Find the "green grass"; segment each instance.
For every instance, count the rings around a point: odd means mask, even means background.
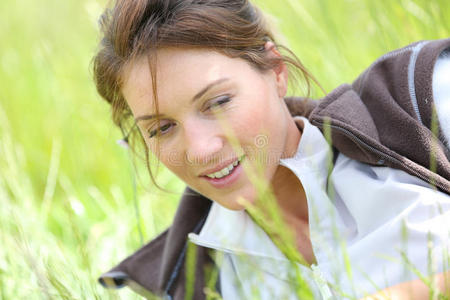
[[[91,78],[90,64],[99,38],[96,21],[106,1],[65,0],[61,1],[1,0],[0,5],[0,256],[0,299],[137,299],[130,291],[107,293],[95,281],[100,273],[141,245],[137,223],[142,224],[143,239],[148,240],[169,225],[183,184],[167,172],[163,172],[157,182],[176,193],[168,194],[159,192],[151,186],[143,168],[139,168],[137,195],[140,208],[140,220],[137,220],[134,208],[132,171],[127,152],[116,145],[115,140],[121,137],[109,118],[109,108],[96,94]],[[256,1],[264,10],[272,15],[286,41],[328,92],[341,83],[350,82],[375,59],[384,53],[417,40],[450,37],[450,0],[401,1],[345,0],[306,0]],[[322,96],[317,88],[313,95]]]

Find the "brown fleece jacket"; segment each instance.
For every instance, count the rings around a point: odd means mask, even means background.
[[[450,195],[450,151],[445,146],[444,136],[441,132],[437,118],[433,112],[434,104],[432,90],[432,78],[434,65],[440,53],[450,47],[450,39],[418,42],[380,57],[351,85],[345,84],[338,87],[324,98],[318,101],[307,100],[299,98],[287,98],[286,102],[292,115],[307,116],[311,123],[323,131],[326,123],[330,124],[333,147],[350,158],[369,164],[399,169],[431,183],[439,190]],[[153,294],[159,295],[172,299],[184,299],[186,282],[184,262],[188,232],[199,232],[209,211],[211,201],[190,189],[186,188],[171,227],[110,271],[102,275],[99,280],[105,287],[119,287],[128,285],[138,292],[149,297]],[[193,299],[205,299],[204,287],[207,281],[204,270],[214,265],[205,248],[197,247],[197,256]]]

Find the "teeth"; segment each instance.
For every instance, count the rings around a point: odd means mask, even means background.
[[[228,175],[233,169],[234,167],[238,165],[239,162],[241,162],[244,156],[241,156],[238,160],[232,163],[221,170],[207,175],[206,176],[210,178],[221,178]]]
[[[232,163],[221,170],[211,174],[206,175],[207,177],[212,178],[221,178],[228,175],[238,163],[241,159],[238,159],[238,160]]]
[[[215,178],[221,178],[229,174],[230,170],[227,168],[230,166],[228,166],[219,171],[214,173]],[[229,165],[232,166],[232,164]]]
[[[225,176],[229,174],[230,172],[230,171],[227,166],[226,168],[224,168],[221,172],[223,176]]]

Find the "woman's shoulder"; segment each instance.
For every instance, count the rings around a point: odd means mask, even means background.
[[[435,64],[441,53],[450,48],[450,39],[441,39],[416,42],[404,47],[390,52],[382,56],[376,60],[353,82],[352,87],[364,101],[375,101],[379,98],[392,98],[406,112],[428,128],[431,128],[432,118],[433,91],[432,84]]]
[[[420,178],[433,181],[442,190],[450,194],[450,151],[444,144],[444,139],[439,126],[433,129],[435,117],[433,111],[435,106],[433,94],[433,74],[434,66],[443,50],[450,48],[450,39],[417,42],[382,56],[359,76],[352,85],[346,84],[340,86],[319,101],[309,116],[310,122],[325,133],[329,127],[331,141],[338,150],[351,158],[367,164],[385,166],[403,170]],[[434,161],[430,161],[430,157],[434,157]]]

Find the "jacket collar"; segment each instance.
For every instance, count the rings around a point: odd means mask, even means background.
[[[208,214],[212,202],[198,193],[188,187],[184,193],[175,215],[173,223],[168,232],[168,234],[164,248],[165,250],[162,257],[161,270],[158,286],[160,290],[166,292],[170,289],[172,284],[171,280],[171,276],[174,276],[174,272],[178,261],[183,259],[184,253],[183,249],[185,249],[188,234],[192,232],[197,233],[199,232]]]

